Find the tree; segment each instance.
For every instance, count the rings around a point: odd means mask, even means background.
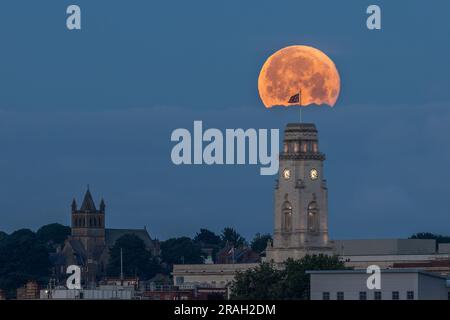
[[[234,299],[270,300],[278,299],[282,299],[281,289],[280,285],[282,284],[283,276],[283,272],[274,268],[273,264],[263,263],[254,269],[247,270],[243,272],[238,271],[232,284],[231,289],[232,293],[231,298]]]
[[[299,260],[288,259],[285,263],[285,276],[282,287],[283,299],[292,299],[309,300],[310,276],[305,272],[308,270],[339,270],[346,269],[345,264],[339,260],[340,259],[336,256],[321,255],[307,255],[303,258]]]
[[[37,238],[36,234],[30,230],[26,229],[22,229],[14,232],[6,238],[0,241],[0,288],[4,290],[9,297],[13,297],[17,288],[23,285],[30,280],[35,280],[42,284],[46,284],[50,275],[50,268],[51,266],[47,249]]]
[[[161,243],[161,253],[162,261],[169,265],[178,264],[194,264],[203,263],[203,259],[201,249],[198,243],[187,237],[182,237],[178,238],[172,238],[165,241]]]
[[[271,240],[272,240],[272,236],[269,234],[265,234],[261,235],[260,233],[257,233],[251,243],[251,246],[252,250],[261,254],[266,249],[268,241]]]
[[[196,234],[193,241],[201,244],[205,246],[212,246],[210,247],[219,246],[221,243],[221,238],[213,232],[207,229],[200,229],[200,232]]]
[[[299,260],[288,259],[284,264],[284,269],[277,269],[272,265],[263,262],[259,267],[243,272],[238,272],[232,285],[232,299],[309,299],[310,276],[305,272],[308,270],[336,270],[345,269],[344,263],[340,261],[337,256],[315,255],[308,255]]]
[[[450,243],[450,236],[443,235],[430,233],[428,232],[420,232],[422,233],[417,233],[412,235],[410,238],[411,239],[435,239],[437,243]]]
[[[71,234],[71,228],[57,223],[52,223],[54,224],[49,224],[42,227],[36,233],[38,240],[45,244],[48,244],[54,246],[63,245],[68,236]]]
[[[0,231],[0,242],[8,237],[8,234],[2,231]]]
[[[235,247],[240,247],[244,246],[248,243],[247,242],[244,237],[243,237],[234,229],[230,227],[227,227],[223,229],[221,237],[222,241],[222,246],[225,246],[227,243],[232,245]]]
[[[125,234],[118,239],[110,250],[110,257],[107,269],[108,276],[116,277],[120,275],[121,267],[121,251],[122,249],[123,263],[123,275],[129,277],[138,276],[140,279],[145,280],[152,278],[160,269],[159,263],[149,250],[145,246],[144,241],[135,235],[131,234]]]

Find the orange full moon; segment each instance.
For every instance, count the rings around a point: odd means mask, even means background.
[[[340,93],[340,77],[335,65],[331,59],[321,51],[312,47],[306,46],[297,45],[284,48],[271,55],[264,64],[261,70],[258,81],[258,88],[261,99],[267,109],[276,106],[288,106],[297,105],[306,106],[312,104],[326,104],[333,108]],[[294,103],[289,103],[290,98],[299,93],[301,91],[299,102],[294,99]]]

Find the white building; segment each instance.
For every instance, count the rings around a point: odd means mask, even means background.
[[[366,274],[366,269],[361,270],[342,270],[308,271],[311,277],[310,290],[310,296],[311,300],[448,300],[448,290],[446,284],[446,278],[430,273],[415,269],[387,269],[381,270],[380,289],[369,290],[367,286],[367,280],[371,274]]]
[[[256,268],[259,264],[255,263],[244,263],[240,264],[199,264],[173,265],[173,277],[174,285],[178,286],[189,285],[197,285],[216,288],[225,288],[229,286],[234,279],[236,274],[238,271],[243,272],[250,269]]]
[[[94,289],[68,289],[63,287],[59,288],[54,288],[42,290],[40,292],[40,299],[47,300],[82,300],[80,299],[89,300],[128,300],[132,299],[136,297],[136,292],[133,286],[124,286],[107,285],[103,286],[100,286]]]

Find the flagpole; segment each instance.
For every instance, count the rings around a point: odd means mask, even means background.
[[[300,123],[302,123],[302,108],[301,93],[301,88],[299,91],[299,96],[300,112]]]

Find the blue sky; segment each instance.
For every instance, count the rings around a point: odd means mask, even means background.
[[[257,232],[271,232],[273,225],[273,190],[275,177],[260,176],[258,166],[174,166],[170,159],[170,134],[176,127],[192,128],[193,120],[203,120],[204,127],[231,128],[283,128],[286,123],[299,119],[296,108],[266,110],[257,96],[257,76],[266,58],[280,48],[295,44],[309,45],[324,51],[335,63],[341,75],[341,94],[335,108],[307,108],[303,119],[317,124],[321,141],[321,149],[327,156],[325,167],[329,190],[329,225],[331,238],[405,237],[419,230],[450,234],[448,207],[450,172],[450,60],[450,25],[447,20],[450,5],[448,1],[258,1],[118,1],[4,0],[0,5],[0,230],[10,231],[24,227],[35,229],[44,224],[54,222],[69,224],[71,198],[75,197],[80,203],[88,183],[97,202],[104,196],[107,207],[107,226],[112,227],[147,227],[153,236],[163,239],[174,236],[192,235],[203,226],[217,232],[225,226],[232,226],[249,238]],[[70,32],[65,27],[66,7],[74,2],[82,8],[82,31]],[[377,3],[382,8],[382,31],[369,31],[365,26],[367,5]]]

